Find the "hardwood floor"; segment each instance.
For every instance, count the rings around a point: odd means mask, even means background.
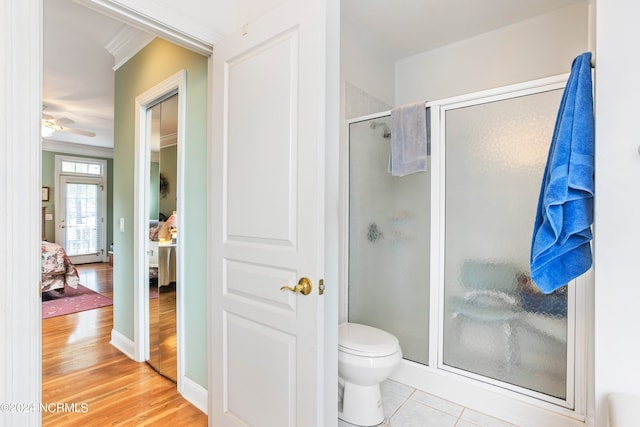
[[[43,426],[128,426],[132,425],[161,426],[207,426],[207,416],[184,399],[177,391],[176,384],[155,372],[147,363],[137,363],[125,356],[109,343],[113,321],[112,306],[43,320],[42,325],[43,378],[42,403],[52,412],[42,411]],[[79,266],[81,284],[111,297],[111,267],[107,263]],[[66,412],[64,406],[54,404],[66,404]]]
[[[171,286],[162,286],[158,292],[158,287],[154,287],[157,293],[157,297],[149,300],[149,308],[150,354],[149,363],[162,374],[173,380],[177,379],[177,344],[176,340],[177,332],[176,323],[177,313],[176,309],[177,301],[175,285]]]

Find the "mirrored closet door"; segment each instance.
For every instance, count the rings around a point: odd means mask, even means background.
[[[176,382],[177,376],[177,338],[176,294],[177,224],[177,143],[178,93],[151,107],[148,111],[151,125],[149,131],[151,142],[149,228],[149,339],[150,349],[148,363],[161,374]]]

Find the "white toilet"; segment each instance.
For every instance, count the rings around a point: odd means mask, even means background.
[[[372,426],[380,424],[384,421],[380,383],[389,377],[399,364],[402,358],[402,352],[397,338],[388,332],[365,325],[354,323],[344,323],[339,326],[339,348],[338,355],[339,391],[341,391],[341,407],[339,407],[339,418],[349,423],[361,426]]]

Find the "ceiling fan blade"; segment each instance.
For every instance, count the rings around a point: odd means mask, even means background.
[[[48,128],[54,131],[59,131],[77,134],[88,137],[95,137],[96,133],[88,131],[78,129],[66,126],[76,123],[75,121],[67,117],[63,117],[57,118],[43,112],[42,115],[42,126]],[[51,109],[52,104],[43,104],[43,109]]]
[[[55,119],[57,124],[61,126],[70,125],[75,123],[75,121],[69,118],[66,117],[63,117]]]
[[[60,126],[60,130],[64,132],[74,133],[80,135],[90,137],[95,137],[97,133],[77,129]]]

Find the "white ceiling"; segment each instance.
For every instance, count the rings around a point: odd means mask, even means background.
[[[44,40],[43,101],[47,107],[45,112],[57,118],[67,118],[76,122],[68,126],[97,133],[93,138],[58,131],[47,139],[113,148],[113,138],[114,56],[107,50],[121,34],[134,29],[69,0],[44,0]],[[568,5],[587,0],[342,0],[342,18],[344,22],[355,27],[394,60],[451,43],[537,16]],[[238,14],[240,0],[219,0],[222,9],[234,14],[225,22],[239,22]],[[201,17],[200,28],[206,23],[206,15]]]
[[[585,3],[587,0],[342,0],[342,20],[353,26],[360,32],[368,36],[393,60],[403,58],[468,38],[541,15],[574,3]]]
[[[53,140],[87,144],[102,147],[113,147],[114,57],[105,48],[124,26],[124,25],[68,0],[44,0],[43,103],[46,107],[44,112],[58,119],[65,118],[75,121],[67,126],[95,133],[93,138],[57,131],[48,139]]]

